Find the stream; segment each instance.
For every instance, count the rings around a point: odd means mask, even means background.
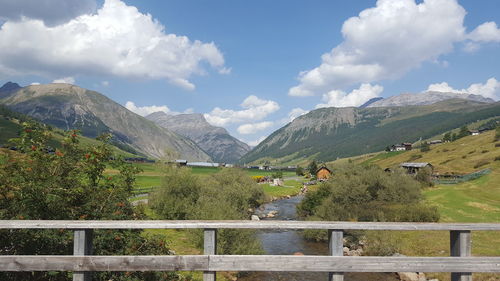
[[[300,231],[292,230],[262,230],[257,233],[266,254],[275,255],[292,255],[295,253],[301,253],[305,255],[328,255],[328,247],[326,242],[316,242],[305,240],[302,236]],[[315,281],[328,281],[328,273],[310,272],[252,272],[245,276],[237,279],[240,281]],[[279,213],[273,218],[267,218],[264,220],[297,220],[296,207],[299,202],[303,199],[303,195],[299,195],[288,199],[282,199],[262,205],[255,213],[260,216],[276,210]],[[345,273],[345,281],[398,281],[394,273]]]

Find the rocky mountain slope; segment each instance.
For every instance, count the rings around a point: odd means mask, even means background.
[[[209,156],[190,140],[166,129],[132,112],[98,92],[87,90],[74,85],[62,84],[31,85],[20,89],[3,98],[0,102],[15,111],[29,115],[45,123],[64,129],[80,129],[85,136],[93,137],[106,132],[112,133],[115,141],[126,147],[130,147],[150,157],[160,158],[167,154],[191,160],[203,161],[210,160]]]
[[[8,81],[10,82],[5,83],[1,88],[0,86],[0,99],[8,96],[15,91],[21,88],[17,83],[15,83]]]
[[[210,156],[215,162],[234,163],[250,150],[250,147],[246,144],[231,136],[226,129],[210,125],[206,120],[202,114],[189,114],[169,115],[163,112],[155,112],[145,117],[161,126],[179,134],[192,140]]]
[[[293,163],[306,159],[315,158],[321,161],[330,161],[341,157],[345,157],[383,150],[390,145],[403,142],[412,142],[440,134],[448,130],[459,127],[468,123],[500,115],[500,102],[494,103],[483,103],[459,99],[453,99],[422,106],[350,108],[323,108],[315,110],[297,118],[293,121],[272,134],[241,159],[240,163],[261,162],[267,160],[278,160],[278,162]]]
[[[490,103],[494,102],[494,100],[478,95],[463,93],[442,92],[428,91],[428,92],[412,94],[413,93],[405,93],[387,98],[378,100],[368,104],[364,107],[377,107],[400,106],[423,105],[435,104],[434,103],[450,99],[462,99],[479,102]]]

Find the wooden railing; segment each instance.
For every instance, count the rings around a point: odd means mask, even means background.
[[[272,271],[329,272],[330,280],[341,281],[345,272],[451,272],[452,280],[472,280],[472,272],[489,272],[500,273],[500,257],[471,257],[471,231],[500,231],[500,223],[411,223],[367,222],[317,222],[295,221],[124,221],[46,221],[9,220],[0,222],[0,229],[74,229],[74,256],[38,255],[14,255],[0,256],[0,271],[74,271],[73,280],[91,280],[91,273],[97,271],[203,271],[203,280],[215,280],[217,271]],[[94,229],[194,229],[204,229],[204,255],[154,256],[92,256],[92,233]],[[217,229],[235,229],[316,229],[329,230],[329,242],[330,256],[257,255],[216,255]],[[355,257],[343,256],[343,230],[399,230],[406,231],[429,230],[450,231],[450,257],[375,257],[371,256]],[[491,245],[497,249],[500,245]]]

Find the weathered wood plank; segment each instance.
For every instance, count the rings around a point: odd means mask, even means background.
[[[206,229],[222,229],[226,228],[245,229],[325,229],[360,230],[443,230],[450,231],[455,230],[484,231],[491,230],[500,231],[500,223],[416,223],[394,222],[343,222],[321,221],[223,221],[168,221],[160,220],[106,221],[87,221],[79,220],[75,221],[53,220],[0,220],[0,229],[187,229],[191,228]]]
[[[0,271],[77,271],[81,272],[88,271],[197,271],[208,270],[208,255],[187,255],[185,256],[0,256]]]
[[[466,257],[471,256],[472,249],[471,236],[471,231],[450,231],[450,255],[456,257]],[[469,272],[455,272],[451,274],[451,281],[472,281],[472,274]]]
[[[291,271],[336,272],[450,272],[500,272],[500,257],[357,257],[309,256],[274,256],[270,255],[252,256],[233,256],[217,255],[215,256],[210,256],[210,269],[216,271]]]
[[[93,229],[84,229],[82,230],[74,230],[74,246],[73,255],[78,256],[85,256],[92,255],[93,247],[92,241],[93,241]],[[92,272],[73,272],[73,281],[92,281]]]
[[[216,254],[217,246],[217,230],[215,229],[205,229],[204,232],[204,254],[207,255],[214,255]],[[214,271],[204,271],[203,276],[203,280],[206,281],[215,281],[216,279],[216,272]]]
[[[346,272],[395,272],[399,271],[416,272],[485,272],[500,273],[500,257],[346,257],[321,256],[261,255],[189,255],[185,256],[37,256],[0,256],[0,271],[150,271],[279,271]]]
[[[328,234],[329,240],[329,251],[331,256],[343,256],[343,231],[341,230],[329,230]],[[344,279],[344,274],[341,272],[329,272],[329,281],[343,281]]]

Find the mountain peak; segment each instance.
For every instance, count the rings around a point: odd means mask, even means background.
[[[423,105],[428,105],[432,104],[446,100],[453,99],[461,99],[485,103],[492,103],[496,101],[479,95],[465,93],[443,92],[431,91],[420,93],[403,93],[399,95],[393,96],[371,103],[366,107],[385,107],[400,106]]]
[[[20,85],[14,82],[10,82],[10,81],[6,83],[1,87],[0,88],[0,98],[6,97],[17,90],[22,88]]]
[[[231,136],[225,128],[214,126],[207,122],[203,114],[197,113],[170,115],[163,112],[155,112],[145,117],[161,126],[192,140],[206,152],[211,156],[214,161],[228,163],[235,163],[239,158],[251,149],[248,145]]]

